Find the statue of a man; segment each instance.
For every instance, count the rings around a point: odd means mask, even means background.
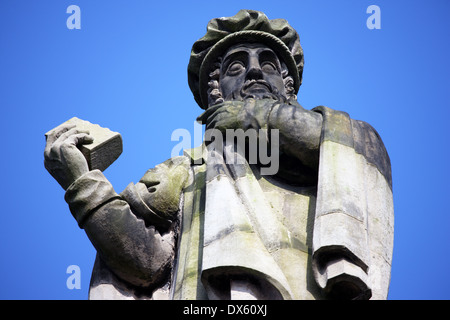
[[[194,44],[188,68],[189,85],[197,102],[206,111],[197,119],[214,134],[203,145],[148,170],[138,183],[130,183],[122,193],[117,194],[100,170],[91,170],[77,146],[90,143],[94,138],[76,127],[62,126],[48,136],[45,154],[45,166],[66,191],[65,198],[79,226],[84,229],[98,253],[92,276],[90,294],[91,299],[357,299],[386,299],[389,286],[393,244],[393,206],[391,173],[389,157],[377,132],[367,123],[351,119],[348,114],[321,106],[307,111],[298,103],[296,95],[302,81],[303,53],[297,32],[283,19],[269,20],[261,11],[241,10],[236,16],[214,19],[209,22],[206,35]],[[256,153],[257,161],[251,160],[254,144],[265,146],[276,163],[275,172],[267,172],[267,162],[262,161],[261,147]],[[230,131],[255,132],[254,140],[247,134],[244,148],[238,149],[233,139],[221,139]]]

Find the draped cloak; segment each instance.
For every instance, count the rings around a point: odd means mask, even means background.
[[[229,164],[228,158],[241,156],[233,152],[232,146],[225,144],[222,152],[203,146],[185,151],[183,156],[173,158],[158,166],[158,179],[176,179],[178,188],[166,188],[156,185],[154,195],[164,202],[165,198],[178,203],[178,227],[170,231],[175,234],[175,252],[167,281],[162,283],[152,292],[144,294],[125,281],[107,266],[101,255],[97,254],[90,286],[89,299],[230,299],[230,280],[243,279],[252,285],[259,299],[323,299],[328,285],[338,276],[357,277],[371,299],[387,299],[392,258],[394,217],[390,160],[382,141],[377,132],[367,123],[351,119],[348,114],[323,107],[312,109],[322,114],[323,122],[319,150],[320,155],[317,185],[310,187],[294,186],[272,178],[259,175],[258,171],[243,158],[236,164]],[[156,224],[163,221],[155,205],[148,202],[142,182],[131,184],[120,194],[116,193],[100,171],[91,171],[72,184],[66,192],[66,201],[82,229],[91,215],[106,214],[117,203],[137,217],[135,222],[143,225],[141,219],[147,217]],[[180,179],[180,175],[170,175],[173,171],[186,172],[186,179]],[[95,235],[88,235],[95,246]],[[146,175],[151,175],[154,171],[150,170]]]

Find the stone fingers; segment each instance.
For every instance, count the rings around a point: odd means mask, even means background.
[[[61,135],[73,128],[75,128],[75,125],[71,124],[64,124],[66,125],[62,125],[51,132],[50,134],[46,135],[46,141],[45,154],[48,154],[50,150],[55,142],[55,141],[59,139]]]
[[[49,135],[47,139],[47,144],[44,153],[45,158],[48,160],[56,160],[60,159],[61,149],[82,144],[88,144],[93,142],[94,138],[89,135],[89,131],[77,129],[74,125],[69,125],[59,128],[61,129],[56,130]]]
[[[208,119],[210,116],[212,114],[217,110],[221,108],[225,104],[220,104],[210,107],[203,113],[197,118],[197,121],[202,124],[206,124]]]
[[[93,142],[94,140],[94,138],[88,134],[90,133],[88,132],[78,132],[78,133],[68,136],[66,140],[65,138],[65,142],[66,144],[75,145],[75,146],[81,144],[89,144]]]

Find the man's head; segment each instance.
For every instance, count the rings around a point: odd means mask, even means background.
[[[292,77],[288,76],[288,71],[285,64],[277,55],[273,50],[266,45],[261,43],[241,43],[232,46],[220,57],[215,69],[211,72],[210,77],[208,95],[208,104],[213,105],[221,102],[225,100],[243,100],[249,98],[263,99],[268,98],[286,101],[295,97]]]
[[[209,22],[206,35],[194,43],[188,68],[188,78],[190,87],[198,104],[205,109],[214,104],[227,100],[241,100],[251,97],[257,98],[294,99],[301,83],[303,67],[303,52],[301,48],[297,32],[283,19],[270,20],[261,12],[249,10],[240,10],[236,16],[213,19]]]

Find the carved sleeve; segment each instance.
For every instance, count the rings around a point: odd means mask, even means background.
[[[147,287],[155,285],[169,272],[172,265],[175,252],[175,233],[171,229],[172,223],[175,219],[172,205],[175,200],[177,204],[175,214],[178,210],[178,206],[182,188],[185,180],[179,179],[174,185],[169,183],[174,176],[167,173],[164,178],[169,181],[163,181],[161,173],[171,169],[179,174],[185,173],[175,165],[149,170],[140,183],[129,185],[120,195],[115,192],[112,186],[100,171],[96,170],[89,172],[78,179],[67,189],[65,198],[69,205],[71,211],[81,228],[83,228],[104,262],[120,278],[134,285],[141,287]],[[145,179],[150,179],[149,175],[153,177],[154,186],[147,188]],[[168,186],[173,187],[172,192],[167,192]],[[161,188],[156,192],[158,185],[165,186]],[[165,210],[169,210],[165,212],[157,210]]]
[[[268,120],[269,129],[279,129],[280,150],[285,154],[300,160],[303,165],[314,169],[318,167],[319,151],[319,147],[322,124],[322,118],[320,114],[306,110],[297,103],[292,103],[288,104],[278,104],[274,106],[270,113]]]
[[[367,299],[371,297],[373,288],[378,288],[370,268],[378,263],[377,256],[389,251],[389,248],[381,250],[376,246],[383,247],[374,233],[380,232],[385,239],[389,239],[390,233],[389,221],[393,218],[390,162],[385,147],[376,131],[369,125],[361,121],[352,120],[347,113],[320,106],[314,109],[322,114],[324,121],[321,139],[319,173],[313,235],[313,255],[312,266],[317,283],[331,296]],[[384,224],[381,228],[377,224]]]

